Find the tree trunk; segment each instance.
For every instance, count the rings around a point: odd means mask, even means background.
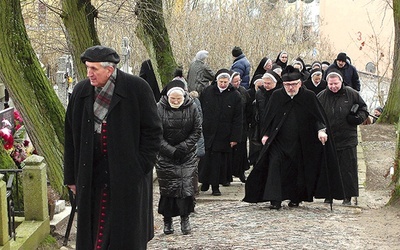
[[[161,82],[162,87],[172,80],[173,76],[173,73],[177,66],[173,54],[167,29],[164,21],[162,0],[139,0],[137,3],[135,12],[139,22],[136,31],[137,35],[144,45],[150,57],[156,76],[158,75]]]
[[[43,70],[29,41],[26,31],[21,11],[20,0],[1,0],[0,5],[0,77],[4,82],[16,107],[21,113],[30,138],[37,151],[40,155],[44,156],[48,167],[47,172],[51,184],[58,192],[62,193],[63,181],[63,173],[62,168],[64,136],[64,119],[65,111]]]
[[[394,49],[394,54],[393,71],[391,83],[389,90],[387,101],[382,114],[377,122],[384,123],[394,124],[394,123],[398,122],[400,113],[400,97],[399,99],[400,93],[400,53],[398,49]],[[393,11],[394,27],[395,35],[394,44],[394,48],[400,48],[400,0],[393,0]]]
[[[395,187],[392,193],[392,195],[388,203],[388,204],[393,205],[400,204],[400,167],[399,169],[400,163],[400,118],[399,120],[396,127],[397,127],[397,141],[395,151],[394,170],[395,168],[394,174],[392,178],[392,183],[394,183]]]
[[[86,78],[86,67],[80,60],[80,55],[89,47],[100,44],[100,43],[95,26],[94,20],[97,16],[98,12],[92,5],[90,0],[62,0],[62,9],[63,13],[61,17],[66,29],[66,36],[69,49],[71,52],[74,63],[77,70],[77,78],[80,80]]]
[[[393,123],[397,122],[397,136],[396,151],[394,159],[394,166],[395,170],[392,180],[395,185],[395,188],[390,199],[389,204],[398,204],[400,200],[400,169],[399,165],[400,161],[400,121],[399,117],[400,109],[400,102],[399,98],[400,94],[400,58],[399,49],[394,49],[393,75],[388,96],[388,100],[383,113],[377,122],[384,122]],[[395,43],[394,48],[399,48],[400,44],[400,0],[393,0],[393,9],[395,32]]]

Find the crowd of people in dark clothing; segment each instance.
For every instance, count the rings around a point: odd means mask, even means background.
[[[78,207],[76,249],[146,249],[147,243],[154,235],[153,194],[153,169],[155,165],[160,192],[158,211],[164,218],[164,234],[174,234],[173,217],[180,216],[180,229],[183,234],[191,234],[190,215],[194,210],[196,194],[208,192],[211,187],[211,196],[221,196],[220,185],[229,186],[235,177],[245,184],[245,196],[242,201],[251,203],[268,202],[271,209],[279,209],[283,206],[298,207],[301,203],[322,199],[332,207],[333,200],[342,200],[344,205],[352,205],[352,197],[358,197],[357,150],[357,126],[366,122],[368,116],[377,119],[384,109],[378,108],[369,116],[366,104],[359,94],[360,84],[357,72],[345,53],[339,53],[331,66],[326,62],[313,62],[309,68],[299,56],[290,65],[287,52],[281,51],[275,60],[263,57],[250,78],[251,65],[240,47],[234,47],[232,51],[233,63],[229,68],[222,68],[214,73],[206,62],[209,53],[204,50],[199,51],[190,65],[186,79],[182,68],[176,69],[171,81],[160,91],[150,60],[143,62],[139,77],[124,72],[116,67],[121,58],[114,49],[99,45],[87,48],[81,55],[80,60],[86,67],[87,77],[75,86],[68,104],[65,121],[64,183],[70,190]]]
[[[297,207],[303,202],[311,202],[317,197],[332,205],[333,200],[343,200],[343,205],[351,205],[352,198],[358,196],[357,152],[357,126],[366,122],[369,115],[366,104],[360,95],[360,82],[358,74],[349,57],[343,52],[339,53],[332,63],[315,61],[307,65],[301,57],[296,57],[290,64],[289,55],[286,51],[281,51],[275,59],[263,57],[251,76],[251,65],[240,47],[233,47],[232,52],[233,62],[230,67],[213,71],[206,62],[209,52],[200,49],[189,66],[186,79],[181,68],[176,71],[173,80],[160,92],[149,60],[144,62],[141,69],[140,76],[148,81],[154,92],[163,129],[161,148],[157,158],[156,167],[161,196],[159,203],[158,212],[164,216],[164,234],[174,233],[172,217],[181,216],[181,232],[187,235],[191,231],[189,216],[194,210],[196,196],[200,192],[207,192],[211,187],[211,195],[218,196],[222,195],[219,186],[229,186],[235,176],[245,184],[245,196],[242,201],[253,203],[270,202],[270,209],[281,209],[283,201],[288,201],[288,207]],[[251,172],[246,179],[245,172],[251,168]]]

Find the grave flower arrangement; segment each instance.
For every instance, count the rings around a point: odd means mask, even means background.
[[[13,127],[9,120],[4,119],[1,121],[0,138],[6,151],[8,151],[11,157],[19,168],[21,168],[21,163],[29,156],[34,153],[34,149],[31,144],[26,135],[26,130],[24,125],[23,120],[20,114],[17,110],[14,110],[14,125]]]

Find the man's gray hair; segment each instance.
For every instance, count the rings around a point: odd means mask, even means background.
[[[114,68],[116,68],[116,64],[112,62],[101,62],[101,64],[100,62],[101,66],[105,68],[106,67],[110,66]]]

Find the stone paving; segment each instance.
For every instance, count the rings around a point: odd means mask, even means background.
[[[152,250],[165,249],[175,250],[182,249],[224,249],[228,250],[244,249],[367,249],[400,249],[400,238],[398,234],[400,227],[397,222],[400,218],[400,214],[396,215],[382,213],[383,220],[387,217],[388,222],[381,227],[370,227],[367,220],[376,215],[373,211],[381,212],[381,208],[388,202],[389,192],[374,193],[368,192],[364,189],[366,170],[363,153],[360,146],[358,151],[359,169],[360,196],[357,200],[357,206],[353,198],[353,206],[345,206],[341,204],[342,201],[334,201],[333,210],[320,199],[310,203],[302,202],[298,208],[289,208],[286,201],[282,202],[283,207],[279,211],[268,209],[269,203],[250,204],[240,201],[244,196],[244,185],[236,177],[230,187],[220,187],[223,196],[212,196],[210,191],[202,192],[196,198],[195,213],[191,214],[190,218],[192,233],[188,235],[182,235],[180,228],[180,217],[174,217],[175,234],[164,235],[162,216],[157,213],[159,194],[159,189],[157,181],[154,182],[154,199],[155,237],[148,243],[148,249]],[[371,230],[384,230],[385,226],[399,228],[399,230],[392,230],[385,236],[385,232],[371,233]],[[60,249],[74,249],[75,242],[74,227],[68,246]]]
[[[157,213],[159,195],[157,182],[155,182],[154,192],[155,237],[148,243],[148,249],[280,249],[400,249],[400,241],[397,233],[394,241],[392,236],[388,234],[387,239],[382,239],[381,234],[371,234],[367,223],[359,223],[368,218],[370,209],[381,208],[388,201],[389,193],[374,193],[366,192],[364,188],[366,177],[366,166],[361,145],[358,149],[360,194],[357,200],[353,198],[351,206],[345,206],[341,204],[342,201],[334,201],[333,210],[320,199],[310,203],[302,202],[298,208],[289,208],[286,201],[282,203],[283,207],[279,211],[268,209],[269,203],[250,204],[240,201],[244,196],[244,184],[235,178],[230,187],[220,187],[223,196],[212,196],[211,191],[203,192],[196,198],[197,202],[195,212],[190,217],[192,231],[191,235],[182,235],[180,228],[180,218],[175,216],[174,223],[175,233],[170,235],[164,235],[162,216]],[[398,221],[398,216],[391,220]]]
[[[171,235],[164,235],[162,217],[156,212],[158,191],[155,195],[155,237],[148,245],[148,249],[379,249],[389,249],[389,246],[370,244],[381,240],[371,239],[365,232],[366,228],[361,228],[357,222],[363,212],[363,208],[359,206],[343,206],[340,201],[335,201],[332,212],[329,205],[320,200],[310,203],[303,203],[297,208],[288,208],[287,202],[283,202],[283,208],[277,211],[268,209],[269,203],[251,204],[239,201],[243,198],[244,185],[238,181],[232,183],[231,187],[221,187],[222,196],[218,197],[211,196],[211,191],[201,193],[197,200],[195,213],[191,215],[190,220],[192,227],[192,235],[183,235],[180,230],[180,219],[176,216],[174,223],[175,233]]]

